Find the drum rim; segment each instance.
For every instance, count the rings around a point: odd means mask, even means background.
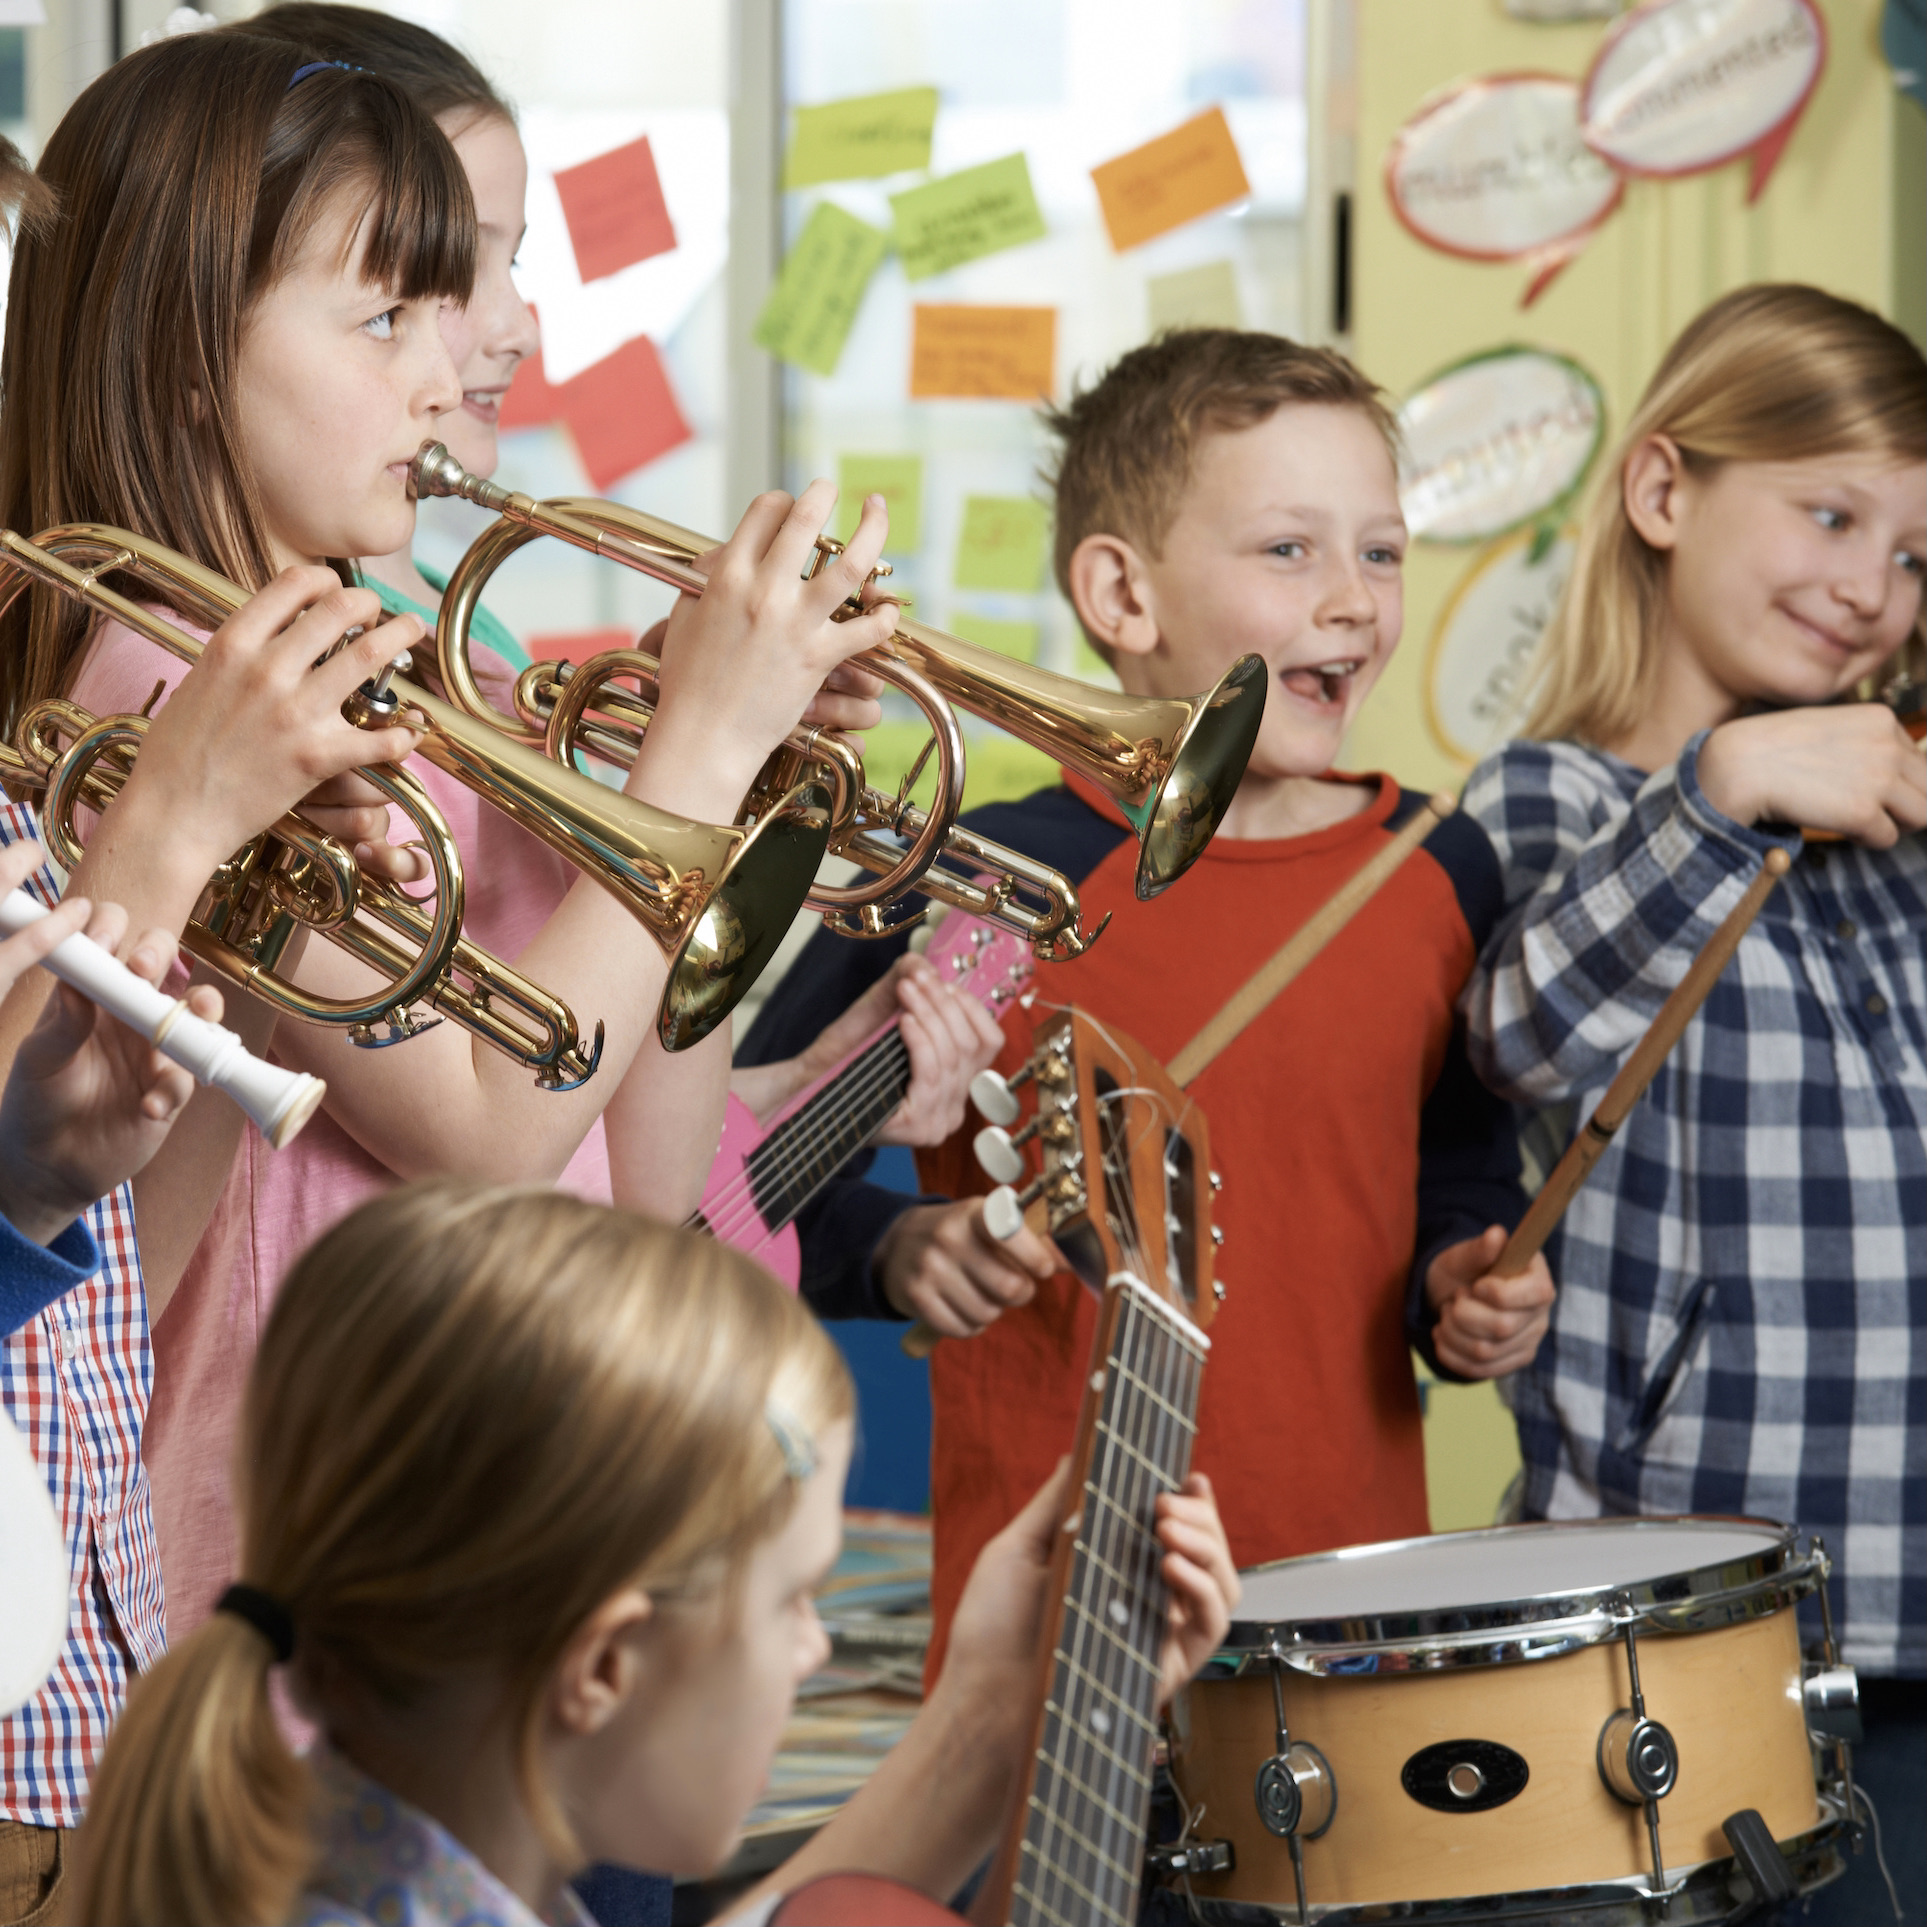
[[[1796,1527],[1747,1515],[1691,1514],[1687,1515],[1614,1515],[1594,1519],[1533,1521],[1415,1537],[1298,1556],[1244,1569],[1243,1577],[1293,1567],[1330,1564],[1452,1541],[1555,1534],[1574,1530],[1744,1527],[1771,1539],[1749,1555],[1635,1581],[1439,1608],[1382,1607],[1363,1615],[1317,1619],[1234,1619],[1211,1664],[1218,1678],[1275,1657],[1301,1672],[1358,1672],[1357,1659],[1377,1654],[1392,1662],[1374,1671],[1422,1670],[1445,1666],[1502,1664],[1551,1657],[1620,1637],[1629,1618],[1644,1628],[1678,1632],[1701,1631],[1779,1610],[1817,1587],[1826,1562],[1816,1538],[1800,1553]]]

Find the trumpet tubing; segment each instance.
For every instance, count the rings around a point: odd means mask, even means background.
[[[1021,663],[902,617],[889,641],[856,659],[915,700],[931,724],[938,794],[928,812],[911,808],[906,787],[893,799],[857,783],[854,813],[837,812],[830,846],[879,875],[876,884],[813,893],[809,904],[846,935],[880,935],[901,924],[889,908],[912,889],[959,905],[1030,938],[1041,956],[1074,955],[1092,940],[1078,929],[1075,893],[1068,881],[983,840],[957,841],[965,757],[952,706],[978,715],[1095,783],[1117,802],[1139,836],[1136,894],[1146,900],[1170,886],[1205,848],[1235,793],[1262,719],[1267,675],[1259,657],[1242,657],[1209,692],[1187,699],[1142,698],[1104,690]],[[568,678],[550,664],[518,683],[518,714],[505,717],[486,701],[467,661],[467,633],[486,581],[518,548],[542,535],[553,536],[694,595],[707,585],[694,559],[717,545],[690,531],[621,505],[581,498],[539,502],[468,474],[441,446],[429,442],[410,468],[416,493],[459,496],[498,514],[460,562],[444,596],[436,643],[443,685],[469,714],[564,757],[578,739],[606,754],[612,740],[603,692],[610,675],[653,678],[655,661],[635,651],[618,651]],[[806,761],[821,755],[822,736],[799,731],[787,749]],[[625,703],[618,720],[641,727],[649,704]],[[604,725],[579,739],[576,726],[598,710]],[[818,565],[839,546],[819,541]],[[988,861],[992,870],[966,874],[966,865]]]
[[[358,1043],[392,1043],[424,1027],[417,1005],[442,1013],[531,1068],[544,1088],[570,1089],[595,1072],[603,1030],[585,1047],[569,1008],[462,936],[464,889],[460,852],[438,808],[405,769],[372,765],[359,772],[418,826],[435,885],[427,900],[360,873],[349,852],[297,816],[287,817],[217,871],[182,941],[201,960],[296,1018],[347,1026]],[[507,814],[616,896],[653,937],[670,964],[656,1025],[665,1048],[682,1049],[710,1032],[752,983],[801,905],[828,836],[822,793],[804,786],[779,799],[754,827],[698,824],[628,799],[477,722],[420,687],[383,677],[349,703],[350,719],[374,727],[399,719],[422,731],[418,753]],[[158,589],[172,609],[217,626],[247,599],[236,585],[163,547],[116,529],[77,524],[28,539],[0,530],[0,610],[32,582],[53,587],[192,663],[204,646],[194,637],[99,580],[118,571]],[[57,858],[78,860],[75,807],[104,808],[125,780],[146,724],[141,717],[96,718],[58,699],[21,717],[14,747],[0,746],[0,776],[46,792],[42,823]],[[363,959],[385,980],[363,1000],[319,1000],[275,971],[292,937],[305,926]]]

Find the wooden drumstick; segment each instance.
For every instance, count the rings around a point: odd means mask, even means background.
[[[1317,957],[1457,806],[1454,797],[1442,792],[1429,797],[1387,844],[1347,879],[1169,1062],[1167,1072],[1179,1086],[1189,1086]],[[911,1358],[926,1358],[944,1335],[920,1320],[905,1333],[900,1348]],[[1021,1213],[1003,1230],[1006,1214],[992,1220],[987,1199],[985,1224],[991,1235],[1003,1239],[1014,1236],[1022,1222]]]
[[[1491,1271],[1498,1277],[1515,1277],[1526,1271],[1586,1178],[1699,1009],[1792,860],[1784,849],[1769,850],[1762,869],[1661,1007],[1647,1031],[1547,1179]]]

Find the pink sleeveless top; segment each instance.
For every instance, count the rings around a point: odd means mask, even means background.
[[[174,1295],[154,1329],[154,1392],[143,1439],[166,1588],[168,1635],[181,1639],[204,1620],[233,1574],[236,1550],[229,1473],[237,1419],[257,1339],[283,1274],[296,1256],[355,1206],[399,1180],[337,1125],[324,1108],[292,1144],[277,1154],[253,1129],[245,1130],[223,1193]],[[444,813],[462,853],[466,880],[465,930],[470,939],[512,964],[558,907],[577,873],[558,856],[443,773],[414,758],[409,767]],[[160,678],[171,691],[188,666],[118,624],[101,630],[72,697],[96,714],[138,712]],[[592,1201],[611,1199],[604,1127],[599,1117],[558,1182]],[[505,709],[513,671],[484,646],[474,646],[474,662],[490,698]],[[409,1045],[372,1060],[406,1075]],[[390,840],[409,841],[411,825],[391,818]]]

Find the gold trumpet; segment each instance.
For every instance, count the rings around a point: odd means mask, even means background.
[[[874,874],[875,882],[813,891],[805,902],[842,935],[881,937],[921,913],[891,909],[914,890],[1023,936],[1046,961],[1078,955],[1102,931],[1083,932],[1076,891],[1066,877],[960,826],[966,753],[953,704],[986,719],[1095,783],[1119,805],[1140,838],[1135,893],[1147,900],[1172,884],[1206,847],[1239,785],[1262,718],[1267,678],[1259,656],[1241,657],[1212,690],[1190,699],[1135,698],[1031,667],[924,625],[901,618],[889,642],[854,659],[909,696],[929,722],[932,739],[894,798],[865,786],[855,751],[831,732],[799,728],[766,767],[749,804],[806,771],[818,771],[834,793],[829,847]],[[451,574],[442,602],[435,647],[443,686],[462,709],[569,763],[578,744],[613,762],[627,761],[656,700],[658,663],[643,652],[618,649],[582,665],[540,663],[517,679],[514,716],[497,711],[482,694],[468,661],[468,630],[484,586],[506,559],[537,536],[553,536],[695,595],[708,585],[693,559],[718,545],[644,512],[585,497],[539,502],[467,473],[439,442],[420,449],[409,477],[416,495],[458,496],[498,514]],[[936,794],[928,811],[909,804],[909,791],[934,753]],[[811,573],[842,547],[820,537]]]
[[[440,1012],[533,1071],[543,1089],[573,1089],[594,1073],[603,1046],[602,1024],[585,1047],[568,1007],[463,936],[464,887],[461,857],[442,812],[404,768],[368,766],[359,773],[416,823],[434,883],[424,899],[360,872],[348,849],[292,813],[232,857],[213,877],[182,940],[191,954],[281,1011],[308,1021],[347,1026],[359,1045],[393,1044],[425,1027],[419,1006]],[[805,898],[828,841],[828,793],[810,784],[791,789],[747,828],[698,824],[634,801],[474,721],[409,681],[393,682],[394,665],[347,704],[349,720],[377,728],[399,720],[422,732],[418,753],[509,816],[611,892],[644,925],[670,962],[656,1026],[665,1049],[682,1049],[714,1029],[767,963]],[[149,586],[176,613],[217,626],[248,599],[235,584],[162,546],[115,528],[82,524],[48,530],[31,540],[0,529],[0,614],[31,582],[50,586],[193,663],[203,643],[99,580],[118,573]],[[147,724],[143,716],[94,717],[65,699],[37,703],[19,719],[14,745],[0,744],[0,779],[43,791],[42,828],[50,852],[69,868],[80,859],[75,810],[103,810],[123,786]],[[385,981],[364,999],[319,999],[276,972],[290,941],[305,927],[368,963]]]

